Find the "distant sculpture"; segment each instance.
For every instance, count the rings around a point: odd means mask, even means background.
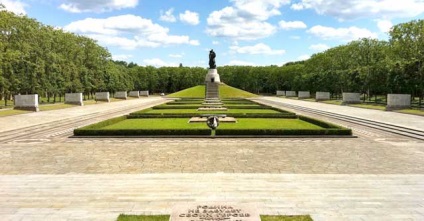
[[[210,69],[216,69],[216,65],[215,60],[216,55],[214,51],[212,50],[214,49],[212,49],[209,54],[209,63]]]

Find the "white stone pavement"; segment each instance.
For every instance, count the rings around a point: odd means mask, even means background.
[[[92,114],[96,113],[109,111],[120,108],[134,108],[135,105],[146,105],[146,103],[164,100],[164,98],[160,97],[151,97],[147,98],[137,99],[132,99],[123,101],[119,101],[108,103],[100,102],[96,104],[83,106],[77,106],[70,108],[56,110],[36,112],[10,116],[1,118],[0,132],[6,131],[33,126],[41,124],[64,120],[69,119],[81,117],[88,114]]]
[[[20,175],[0,176],[0,220],[115,220],[120,213],[131,214],[169,214],[173,205],[188,202],[220,202],[255,203],[261,214],[280,215],[286,214],[293,215],[310,214],[315,221],[328,220],[424,220],[424,175],[326,175],[290,174],[228,174],[217,173],[213,174],[141,174],[137,175],[123,174],[91,175],[79,174],[57,175]]]
[[[343,115],[352,116],[364,119],[376,121],[383,122],[395,125],[400,126],[411,128],[418,130],[424,131],[424,117],[420,116],[400,113],[387,111],[376,110],[360,108],[348,106],[336,105],[328,104],[317,102],[304,101],[300,100],[289,99],[274,97],[260,97],[259,100],[265,100],[274,101],[282,103],[301,106],[329,112],[334,113],[342,114]]]

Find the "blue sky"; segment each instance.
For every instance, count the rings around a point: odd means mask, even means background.
[[[208,67],[208,50],[213,49],[217,54],[216,62],[218,66],[229,65],[282,65],[287,62],[306,59],[313,54],[341,44],[364,37],[388,39],[387,32],[392,25],[416,19],[424,19],[424,0],[254,0],[61,0],[0,0],[8,10],[24,14],[41,22],[96,39],[100,45],[108,48],[115,60],[131,61],[140,65],[167,66],[176,66],[181,63],[185,66]]]

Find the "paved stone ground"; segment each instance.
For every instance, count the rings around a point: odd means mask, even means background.
[[[110,138],[92,139],[68,138],[75,124],[61,124],[61,115],[67,116],[66,121],[77,120],[94,113],[99,113],[126,108],[130,109],[146,107],[151,104],[140,99],[98,105],[90,110],[81,110],[80,107],[47,113],[48,120],[40,112],[19,116],[19,125],[13,125],[18,116],[0,118],[0,122],[10,124],[14,128],[28,128],[21,133],[11,133],[4,129],[0,133],[11,137],[0,143],[0,220],[114,220],[121,213],[149,214],[168,213],[174,203],[215,201],[256,203],[262,214],[311,214],[314,220],[424,220],[424,142],[411,139],[368,128],[348,124],[359,138],[327,139],[175,139],[114,139]],[[298,105],[310,106],[308,102],[296,101]],[[400,119],[410,115],[396,114]],[[42,128],[36,134],[31,128]],[[326,105],[326,110],[331,109],[335,105]],[[118,114],[112,111],[110,117]],[[54,128],[60,128],[58,133]]]

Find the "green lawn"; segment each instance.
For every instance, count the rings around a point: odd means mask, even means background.
[[[326,100],[324,101],[320,101],[320,102],[328,104],[341,105],[342,104],[342,100]]]
[[[363,108],[369,109],[382,110],[384,111],[386,108],[386,106],[384,105],[375,104],[369,103],[371,104],[360,103],[362,104],[349,104],[349,106]]]
[[[102,129],[194,129],[192,130],[199,129],[208,129],[206,123],[188,123],[189,118],[155,118],[150,119],[146,118],[140,119],[127,119],[111,125],[101,128]]]
[[[246,113],[282,113],[280,112],[275,110],[267,109],[230,109],[226,111],[199,111],[196,109],[148,109],[135,113],[174,113],[178,114],[181,113],[202,114],[206,114],[211,113],[216,114],[220,113],[225,114]]]
[[[395,112],[403,113],[407,114],[411,114],[415,115],[424,116],[424,110],[410,109],[405,109],[401,110],[396,110]]]
[[[218,129],[323,129],[323,128],[313,124],[297,119],[292,119],[276,118],[272,119],[254,118],[238,118],[236,123],[221,123]]]
[[[140,118],[138,119],[127,119],[111,125],[101,128],[102,129],[114,129],[112,130],[121,129],[208,129],[206,123],[188,123],[189,118],[157,118],[153,119],[145,118]],[[239,118],[236,123],[221,123],[218,129],[322,129],[322,127],[297,119],[280,119],[244,118]]]
[[[20,114],[31,113],[31,111],[17,110],[9,109],[7,110],[0,110],[0,117],[7,116],[15,115]]]
[[[257,97],[257,95],[238,89],[224,84],[219,85],[220,98],[222,99],[229,98],[244,98]],[[183,90],[169,95],[167,95],[167,97],[180,98],[204,98],[205,96],[205,87],[204,85],[201,85]]]
[[[126,215],[122,214],[118,217],[117,221],[169,221],[170,217],[169,215]],[[308,215],[298,215],[294,216],[284,215],[274,216],[264,215],[260,215],[261,221],[313,221],[313,219]]]

